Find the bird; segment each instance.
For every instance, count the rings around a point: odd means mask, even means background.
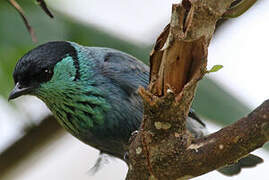
[[[83,142],[97,149],[102,153],[127,161],[125,157],[132,133],[138,130],[143,117],[143,103],[138,91],[139,87],[147,88],[149,81],[149,67],[134,57],[123,52],[114,49],[102,47],[88,47],[80,45],[74,42],[64,41],[52,41],[38,46],[26,53],[23,57],[19,59],[14,69],[13,76],[15,87],[10,93],[8,100],[15,99],[24,95],[30,95],[35,96],[43,101],[50,110],[62,127],[74,136]],[[231,176],[239,173],[243,167],[251,167],[255,166],[263,161],[260,157],[250,154],[234,164],[226,166],[218,170],[223,174]],[[187,120],[186,125],[187,130],[196,138],[202,137],[208,134],[205,124],[200,120],[193,110],[190,110]]]

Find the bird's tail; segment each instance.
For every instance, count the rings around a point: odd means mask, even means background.
[[[249,154],[249,155],[241,159],[236,163],[231,165],[226,166],[218,170],[221,173],[227,176],[231,176],[236,175],[240,172],[242,168],[247,168],[254,167],[258,164],[262,163],[263,161],[263,159],[255,155],[251,154]]]

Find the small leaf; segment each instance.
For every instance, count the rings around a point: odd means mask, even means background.
[[[223,65],[214,65],[211,69],[207,71],[207,73],[216,72],[223,68]]]

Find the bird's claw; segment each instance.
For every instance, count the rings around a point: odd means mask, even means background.
[[[124,161],[127,162],[129,161],[129,152],[128,151],[124,153]]]
[[[129,143],[130,145],[131,143],[134,139],[135,139],[136,135],[140,132],[137,130],[136,130],[132,132],[131,135],[131,136],[128,141]]]

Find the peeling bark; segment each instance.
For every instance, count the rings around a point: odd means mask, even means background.
[[[142,88],[138,89],[144,101],[144,115],[140,130],[132,142],[129,148],[129,170],[127,176],[127,180],[148,179],[189,179],[219,168],[235,162],[268,141],[269,113],[269,100],[260,106],[247,117],[243,118],[232,125],[228,126],[217,132],[206,137],[195,139],[186,129],[186,120],[194,96],[198,81],[204,76],[206,72],[208,46],[214,32],[216,23],[231,6],[232,0],[183,0],[181,4],[174,4],[172,8],[172,14],[170,22],[165,28],[157,40],[154,48],[150,56],[150,80],[149,91]],[[253,2],[253,0],[244,0],[249,1]]]

